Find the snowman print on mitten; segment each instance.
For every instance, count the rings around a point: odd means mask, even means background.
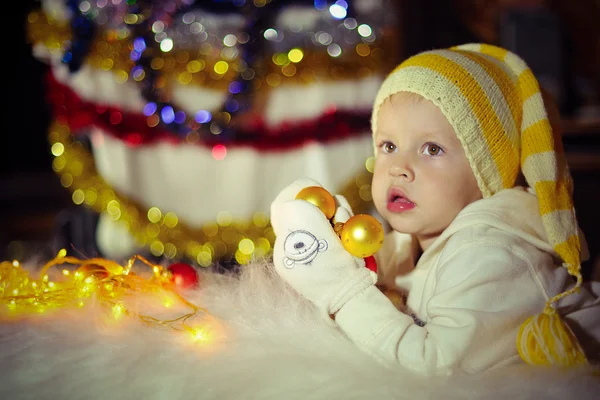
[[[310,264],[316,257],[318,253],[326,251],[328,247],[327,240],[319,240],[310,232],[303,230],[298,230],[290,233],[286,238],[284,244],[284,250],[285,254],[284,261],[286,268],[292,268],[297,264]]]

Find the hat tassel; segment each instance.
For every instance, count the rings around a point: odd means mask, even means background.
[[[542,313],[528,318],[521,326],[517,338],[517,348],[520,356],[527,364],[534,365],[561,366],[566,367],[587,364],[586,356],[578,340],[570,328],[561,318],[558,313],[552,305],[556,301],[575,292],[578,292],[582,282],[582,274],[578,273],[575,287],[548,300]]]

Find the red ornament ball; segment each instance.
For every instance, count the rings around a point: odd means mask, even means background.
[[[169,266],[168,269],[171,273],[172,277],[171,279],[174,284],[178,287],[185,289],[197,286],[199,284],[199,280],[198,275],[195,268],[185,263],[176,263]]]
[[[377,263],[374,257],[375,256],[370,255],[372,256],[366,257],[364,258],[365,262],[365,266],[370,270],[376,273],[377,273]]]

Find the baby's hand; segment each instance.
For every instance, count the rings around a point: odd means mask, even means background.
[[[307,179],[301,179],[291,184],[278,195],[271,207],[271,218],[276,237],[274,248],[274,263],[276,271],[289,285],[323,311],[326,317],[337,312],[347,301],[371,285],[375,284],[377,278],[376,274],[366,268],[363,259],[352,255],[346,251],[328,219],[318,207],[304,200],[296,200],[296,195],[304,188],[310,186],[320,186],[317,182]],[[353,215],[346,200],[341,196],[335,196],[336,206],[334,222],[344,222]]]

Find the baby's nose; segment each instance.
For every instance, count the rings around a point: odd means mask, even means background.
[[[405,162],[398,162],[393,164],[390,168],[389,172],[391,176],[404,178],[408,180],[414,180],[414,174],[412,168]]]

